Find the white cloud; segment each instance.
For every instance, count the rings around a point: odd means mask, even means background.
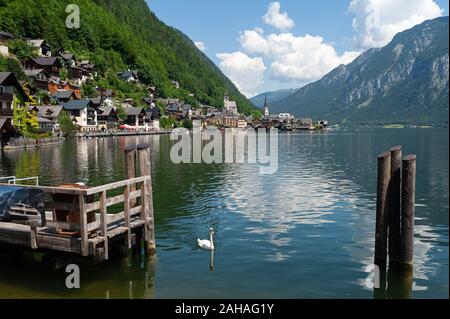
[[[278,29],[283,30],[287,30],[291,29],[295,26],[295,22],[291,19],[289,17],[287,13],[288,12],[280,12],[281,8],[281,6],[279,2],[272,2],[269,6],[267,13],[262,18],[265,23]]]
[[[195,44],[195,45],[199,50],[204,51],[206,50],[206,47],[204,43],[205,42],[197,41],[193,43]]]
[[[441,16],[444,12],[434,0],[352,0],[349,6],[349,11],[355,15],[353,22],[353,28],[357,34],[356,39],[359,46],[365,49],[375,47],[382,47],[391,41],[396,34],[423,22],[423,21]]]
[[[264,35],[264,31],[261,29],[257,29],[253,30],[246,30],[240,33],[239,41],[244,50],[248,52],[248,53],[257,54],[267,55],[269,51],[268,43]]]
[[[359,54],[359,52],[346,52],[340,56],[332,45],[325,43],[323,37],[310,35],[300,36],[296,36],[291,33],[270,34],[266,36],[261,30],[246,30],[240,34],[239,40],[243,48],[247,53],[259,55],[271,60],[270,72],[272,77],[281,81],[297,81],[303,84],[309,82],[320,79],[324,75],[341,64],[347,64],[353,61]]]
[[[252,58],[240,51],[230,53],[220,53],[216,55],[221,61],[219,65],[222,70],[234,83],[241,92],[248,97],[254,96],[256,93],[259,86],[263,84],[266,67],[262,58],[258,57]]]

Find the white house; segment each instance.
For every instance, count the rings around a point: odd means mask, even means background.
[[[79,128],[83,132],[96,131],[98,127],[98,108],[94,106],[91,99],[87,99],[83,100],[72,100],[66,103],[62,104],[64,110],[69,113],[73,121]]]

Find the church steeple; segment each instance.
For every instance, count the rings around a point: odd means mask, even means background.
[[[269,107],[267,101],[267,96],[265,96],[264,109],[264,116],[267,117],[270,115],[269,111]]]

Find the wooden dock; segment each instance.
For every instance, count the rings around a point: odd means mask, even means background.
[[[37,225],[25,225],[7,222],[0,222],[0,247],[5,246],[21,250],[27,250],[47,252],[52,251],[93,258],[97,261],[105,261],[109,259],[110,252],[115,244],[124,249],[130,249],[144,242],[148,251],[154,252],[156,247],[155,240],[153,207],[150,165],[150,150],[148,145],[141,145],[138,149],[131,147],[131,153],[141,158],[140,171],[147,175],[91,188],[30,186],[25,187],[41,190],[44,194],[45,218]],[[61,221],[61,215],[70,215],[70,220]]]

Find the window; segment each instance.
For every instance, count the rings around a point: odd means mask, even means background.
[[[1,85],[0,87],[0,94],[3,94],[4,93],[4,89]]]
[[[6,109],[11,110],[12,110],[12,102],[7,102],[6,105]]]

